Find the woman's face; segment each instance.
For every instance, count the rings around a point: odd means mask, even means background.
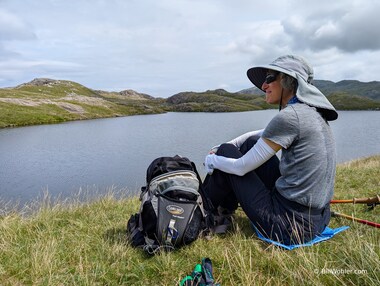
[[[267,74],[266,79],[263,84],[262,86],[262,90],[265,91],[266,97],[266,102],[270,104],[278,104],[280,100],[281,96],[282,88],[279,73],[272,71],[268,71]]]

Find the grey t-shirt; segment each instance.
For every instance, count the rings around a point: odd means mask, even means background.
[[[274,117],[267,126],[263,133],[262,137],[266,138],[282,147],[282,153],[280,163],[280,170],[281,176],[276,182],[276,188],[282,196],[290,200],[295,201],[303,205],[317,208],[321,208],[327,204],[331,199],[333,195],[336,165],[336,151],[334,138],[331,129],[329,125],[314,108],[302,103],[297,103],[289,105]]]

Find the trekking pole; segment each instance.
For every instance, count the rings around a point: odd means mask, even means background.
[[[341,217],[364,224],[378,228],[380,228],[380,224],[378,223],[372,222],[370,221],[357,218],[347,215],[336,212],[331,212],[331,215],[334,216]]]
[[[365,198],[356,198],[345,200],[331,200],[330,202],[331,204],[338,203],[351,203],[355,204],[359,203],[366,204],[370,207],[373,208],[377,205],[380,204],[380,195],[376,195],[375,197]]]

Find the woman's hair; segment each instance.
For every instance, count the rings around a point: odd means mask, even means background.
[[[280,73],[281,83],[282,87],[285,89],[292,90],[294,93],[295,94],[297,90],[298,84],[297,80],[295,78],[283,73]]]

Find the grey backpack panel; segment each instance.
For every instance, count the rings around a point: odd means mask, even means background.
[[[176,246],[188,243],[195,240],[201,230],[201,223],[198,221],[203,219],[204,213],[202,198],[198,191],[200,184],[196,174],[191,171],[174,171],[158,176],[152,180],[142,198],[140,213],[146,208],[146,204],[150,202],[151,207],[154,211],[157,218],[157,222],[155,232],[155,237],[148,234],[149,242],[155,239],[159,244]],[[186,230],[191,229],[193,223],[199,227],[199,231],[196,230],[189,234]],[[142,219],[140,227],[144,231],[144,223],[150,224]]]
[[[201,191],[201,181],[193,163],[184,157],[174,156],[176,157],[164,157],[158,158],[152,162],[147,171],[147,186],[142,188],[142,192],[140,196],[141,203],[139,212],[131,217],[128,223],[129,238],[133,246],[141,246],[149,253],[153,254],[161,249],[173,249],[190,243],[197,239],[200,233],[206,229],[207,214],[205,210],[203,198]]]

